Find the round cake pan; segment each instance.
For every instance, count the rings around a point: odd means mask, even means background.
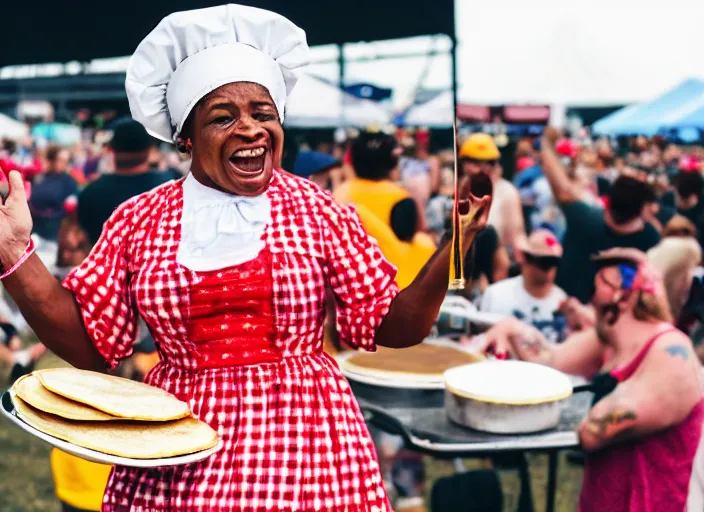
[[[445,407],[450,420],[462,426],[486,432],[501,434],[511,434],[534,433],[555,428],[559,423],[561,410],[566,399],[536,404],[521,405],[490,403],[456,395],[446,390],[445,395]]]
[[[453,368],[445,372],[445,407],[450,420],[460,425],[487,432],[502,434],[517,434],[537,432],[555,428],[559,423],[562,404],[573,394],[573,386],[568,376],[552,368],[534,363],[510,360],[511,361],[486,361],[471,365]]]

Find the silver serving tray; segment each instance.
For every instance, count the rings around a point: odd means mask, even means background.
[[[17,414],[11,399],[10,391],[6,391],[2,396],[0,409],[3,415],[22,430],[48,443],[58,449],[75,456],[92,462],[109,465],[115,465],[131,467],[148,468],[175,466],[189,464],[203,460],[218,452],[223,446],[222,439],[215,447],[205,450],[185,455],[165,458],[151,459],[135,459],[117,456],[78,446],[46,434],[40,431],[23,421]]]

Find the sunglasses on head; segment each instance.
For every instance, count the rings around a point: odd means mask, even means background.
[[[560,257],[548,256],[538,256],[526,253],[525,254],[525,258],[527,263],[546,271],[555,268],[559,265],[560,261]]]
[[[491,167],[493,167],[499,164],[499,160],[481,160],[468,158],[467,161],[474,164],[479,165],[485,165]]]

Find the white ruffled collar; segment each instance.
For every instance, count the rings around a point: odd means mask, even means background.
[[[271,207],[269,198],[266,193],[251,197],[230,194],[202,185],[190,173],[183,182],[183,209],[181,225],[181,239],[177,256],[179,263],[193,270],[213,270],[236,265],[255,258],[264,245],[262,238],[265,228],[271,221]]]

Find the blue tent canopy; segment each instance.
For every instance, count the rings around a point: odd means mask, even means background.
[[[650,136],[654,135],[664,127],[669,127],[683,116],[689,116],[695,108],[704,107],[704,82],[696,79],[689,79],[652,101],[626,107],[594,123],[593,128],[594,133],[609,135],[622,135],[641,134]]]
[[[696,110],[674,122],[666,128],[679,129],[696,128],[704,131],[704,105]]]
[[[60,123],[42,123],[34,126],[31,131],[32,137],[36,140],[42,140],[46,142],[53,142],[63,146],[67,146],[79,143],[81,139],[81,132],[79,127],[68,124]]]

